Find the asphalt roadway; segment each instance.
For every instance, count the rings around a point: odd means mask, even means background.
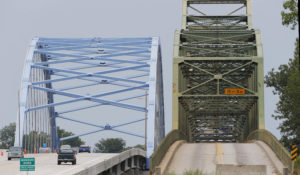
[[[193,171],[198,170],[204,173],[211,174],[215,174],[217,164],[232,165],[266,165],[267,171],[267,175],[277,175],[283,171],[283,165],[272,151],[267,145],[259,141],[257,141],[253,143],[185,143],[180,146],[176,152],[169,165],[167,171],[171,173],[182,174],[187,171]]]
[[[78,170],[79,171],[99,162],[109,159],[118,154],[108,153],[110,154],[102,153],[78,153],[76,156],[77,160],[77,164],[73,166],[70,162],[68,163],[62,163],[61,165],[57,165],[57,153],[45,153],[43,154],[29,154],[25,155],[25,158],[34,157],[35,159],[35,171],[29,171],[28,175],[65,175],[72,174]],[[0,175],[27,175],[28,172],[20,172],[20,159],[13,159],[9,161],[7,160],[7,156],[5,151],[3,151],[4,155],[2,157],[0,154]],[[1,154],[1,149],[0,152]]]

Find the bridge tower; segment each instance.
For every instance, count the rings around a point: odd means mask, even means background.
[[[194,142],[239,142],[245,140],[249,133],[254,130],[264,128],[264,93],[263,70],[263,56],[260,32],[252,28],[251,0],[183,0],[182,29],[175,32],[173,60],[173,129],[178,129],[187,136],[189,141]],[[211,6],[216,9],[209,12],[215,12],[215,14],[207,14]],[[227,11],[228,9],[228,13],[220,14]]]

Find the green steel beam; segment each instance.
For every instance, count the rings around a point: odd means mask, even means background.
[[[173,63],[173,129],[178,129],[187,136],[190,142],[210,141],[239,142],[245,140],[249,133],[255,130],[264,128],[264,104],[263,69],[263,57],[260,31],[252,29],[251,0],[183,0],[182,29],[175,32],[174,42]],[[200,8],[202,4],[212,4],[216,5],[223,4],[240,4],[242,5],[230,12],[223,15],[208,15],[202,12]],[[232,95],[225,94],[225,89],[244,89],[246,94]],[[246,14],[236,15],[236,12],[244,9]]]

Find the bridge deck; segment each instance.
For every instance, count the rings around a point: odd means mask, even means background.
[[[36,171],[28,173],[31,175],[39,175],[43,174],[52,175],[62,175],[73,174],[76,172],[80,172],[81,170],[91,166],[107,159],[109,159],[119,154],[107,153],[79,153],[81,154],[77,154],[77,164],[75,165],[71,165],[71,163],[66,163],[68,164],[62,163],[61,165],[57,165],[57,154],[28,154],[24,156],[27,157],[35,157],[36,166]],[[6,175],[17,175],[26,174],[26,172],[20,172],[19,169],[19,159],[12,159],[11,161],[7,161],[7,156],[4,156],[0,158],[0,173],[1,175],[4,171]]]
[[[217,165],[249,165],[253,166],[258,165],[266,165],[266,175],[275,175],[282,172],[284,166],[283,165],[276,156],[267,145],[259,141],[257,141],[253,143],[185,143],[180,146],[176,152],[168,167],[167,166],[167,171],[171,173],[182,174],[188,170],[198,170],[204,173],[213,173],[217,172]]]

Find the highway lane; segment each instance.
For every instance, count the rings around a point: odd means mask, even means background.
[[[182,174],[183,174],[184,171],[189,170],[200,170],[205,173],[210,173],[215,171],[216,167],[216,144],[212,143],[200,143],[202,144],[194,143],[186,143],[182,145],[181,145],[176,152],[170,165],[169,166],[167,171],[171,173]]]
[[[31,175],[40,175],[44,174],[51,175],[67,175],[76,172],[77,170],[79,171],[85,168],[110,158],[119,154],[108,153],[110,154],[102,153],[81,153],[77,154],[77,164],[75,165],[71,165],[71,163],[66,163],[68,164],[62,163],[61,165],[57,165],[57,154],[53,153],[49,154],[28,154],[24,156],[27,157],[35,157],[36,165],[36,171],[28,173]],[[19,169],[19,159],[13,159],[9,162],[7,159],[6,153],[5,155],[0,157],[0,175],[26,175],[26,172],[20,172]]]
[[[272,151],[267,145],[259,141],[257,141],[253,143],[186,143],[180,146],[176,152],[168,167],[167,171],[171,173],[182,174],[188,170],[198,170],[204,173],[213,174],[216,172],[216,164],[231,165],[266,165],[267,171],[267,175],[277,175],[278,173],[282,173],[283,165]]]

